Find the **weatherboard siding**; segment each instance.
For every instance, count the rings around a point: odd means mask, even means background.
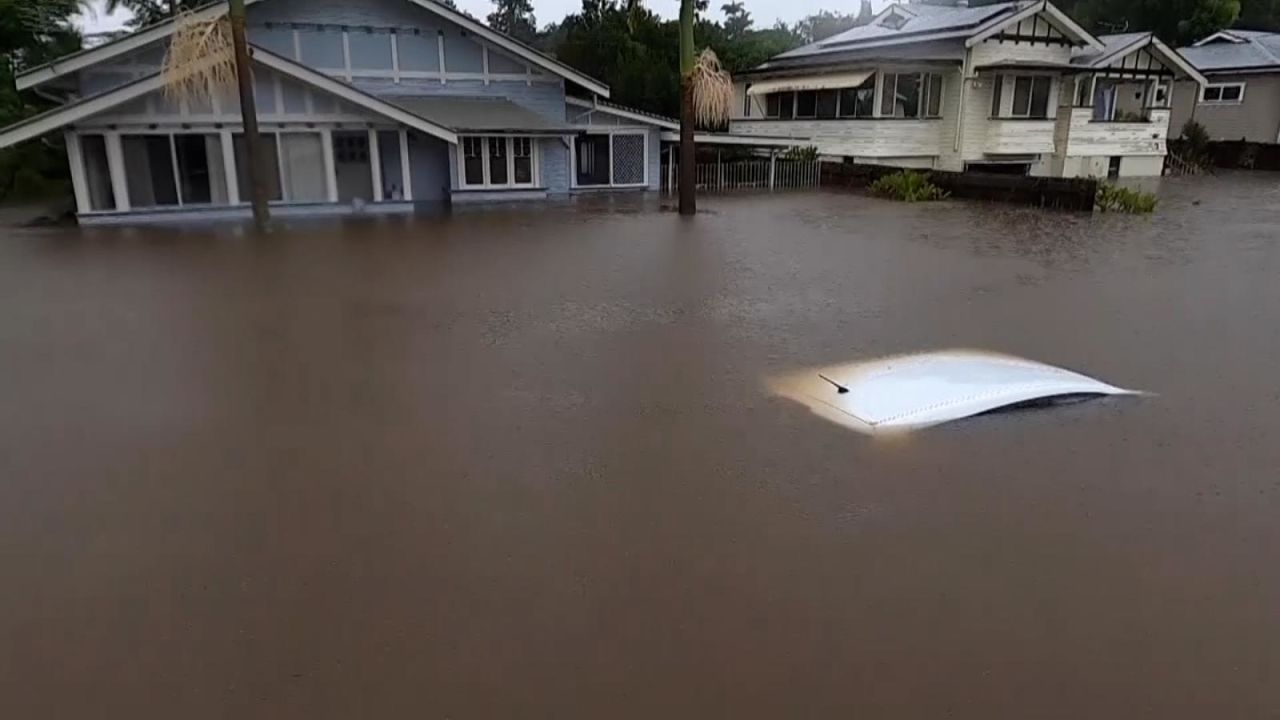
[[[1171,130],[1175,136],[1179,135],[1184,124],[1192,117],[1203,126],[1213,140],[1237,141],[1243,139],[1253,142],[1274,143],[1280,141],[1280,72],[1270,74],[1234,75],[1212,75],[1208,77],[1210,84],[1244,82],[1245,86],[1243,102],[1236,104],[1199,104],[1199,89],[1194,82],[1178,82],[1173,92],[1174,111],[1171,121]]]
[[[1163,156],[1166,151],[1166,139],[1170,111],[1162,109],[1150,110],[1150,122],[1094,122],[1092,118],[1093,108],[1074,108],[1071,112],[1065,156],[1114,156],[1119,155],[1150,156]]]

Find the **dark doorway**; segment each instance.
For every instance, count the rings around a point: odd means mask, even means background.
[[[597,186],[610,184],[610,135],[580,135],[575,140],[575,165],[576,185],[581,186]]]

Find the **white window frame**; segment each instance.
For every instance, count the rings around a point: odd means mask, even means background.
[[[577,181],[577,142],[570,142],[570,180],[572,189],[645,188],[649,186],[650,174],[650,131],[645,128],[632,128],[621,127],[614,129],[594,129],[584,132],[589,135],[610,135],[608,144],[609,184],[579,185]],[[642,135],[644,143],[644,179],[641,183],[615,184],[613,180],[613,135]]]
[[[921,120],[940,119],[943,115],[943,109],[945,102],[945,77],[944,73],[928,69],[920,70],[901,69],[903,70],[877,71],[876,92],[872,117],[882,119],[907,120]],[[919,111],[917,117],[897,118],[893,115],[884,113],[883,102],[883,95],[884,89],[890,75],[894,76],[894,93],[896,98],[896,88],[897,78],[902,75],[914,75],[918,77],[918,103]],[[930,114],[928,107],[930,80],[931,75],[938,77],[939,110],[937,115]]]
[[[1049,122],[1054,121],[1057,110],[1057,97],[1059,90],[1057,79],[1054,75],[1042,73],[1034,73],[1020,72],[1018,73],[999,73],[998,76],[1004,78],[1000,83],[999,114],[991,119],[1011,119]],[[1030,114],[1034,92],[1034,84],[1037,78],[1047,78],[1049,83],[1046,105],[1046,113],[1043,117]],[[1019,78],[1030,78],[1032,85],[1028,95],[1028,106],[1026,114],[1015,114],[1014,109],[1014,99],[1016,92],[1016,83]],[[993,79],[993,93],[996,87]]]
[[[133,199],[129,198],[129,209],[139,211],[166,211],[176,209],[195,209],[233,207],[232,203],[221,204],[213,202],[189,202],[184,196],[175,139],[177,135],[213,136],[217,138],[220,155],[220,159],[225,159],[222,149],[223,136],[216,130],[163,128],[130,128],[119,131],[118,135],[121,145],[125,137],[140,136],[162,136],[168,139],[171,172],[175,185],[175,192],[178,202],[174,205],[158,205],[138,206],[133,204]],[[100,134],[105,136],[107,131],[87,128],[80,132],[84,135]],[[114,210],[94,210],[83,214],[118,212]],[[87,166],[83,165],[85,159],[81,158],[82,172],[87,172]],[[117,197],[116,204],[118,209],[121,205],[121,201]],[[224,191],[230,196],[228,189],[224,187]],[[110,154],[108,157],[110,169]]]
[[[514,162],[514,136],[476,135],[460,136],[456,147],[458,182],[458,187],[465,190],[482,189],[530,189],[538,187],[539,179],[539,150],[536,138],[528,137],[530,141],[532,166],[531,179],[528,183],[515,183]],[[465,162],[466,158],[464,148],[467,139],[480,139],[482,151],[482,167],[483,183],[476,184],[467,182]],[[505,145],[506,157],[507,182],[500,184],[490,183],[490,141],[494,139],[501,139]]]
[[[1245,96],[1246,82],[1229,82],[1227,83],[1214,83],[1204,86],[1201,90],[1199,104],[1204,105],[1235,105],[1242,104]],[[1238,99],[1232,100],[1225,100],[1221,99],[1222,92],[1228,87],[1238,87],[1240,92]],[[1206,98],[1210,89],[1217,89],[1219,93],[1219,99],[1211,100]]]

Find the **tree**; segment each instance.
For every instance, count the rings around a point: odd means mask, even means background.
[[[19,93],[14,87],[14,75],[79,49],[83,39],[71,20],[81,8],[79,0],[0,0],[0,128],[47,110],[51,103],[30,92]],[[19,193],[31,197],[56,192],[65,192],[67,165],[65,152],[58,140],[43,140],[23,143],[0,151],[0,201]]]
[[[824,10],[804,18],[795,24],[795,33],[805,43],[817,42],[859,25],[859,17],[851,14],[835,13]]]
[[[524,42],[531,43],[536,39],[537,34],[535,17],[530,0],[492,0],[495,9],[487,18],[487,22],[492,28]]]
[[[176,16],[183,11],[193,9],[202,5],[206,4],[207,0],[108,0],[106,4],[107,13],[113,13],[122,8],[128,10],[131,15],[128,25],[135,28],[147,26]]]
[[[732,91],[730,76],[722,70],[714,51],[708,48],[695,57],[694,42],[694,11],[697,0],[682,0],[680,18],[681,99],[679,165],[679,212],[683,215],[696,214],[695,185],[695,169],[696,157],[694,137],[695,122],[705,125],[718,125],[727,122]]]
[[[269,219],[267,201],[267,165],[259,134],[250,59],[245,33],[245,0],[229,0],[226,16],[197,22],[190,14],[180,15],[163,61],[164,92],[172,97],[189,100],[229,91],[233,86],[238,90],[242,119],[245,148],[249,170],[249,189],[255,226],[260,232],[265,230]]]
[[[734,41],[742,39],[751,28],[753,24],[750,13],[746,11],[742,0],[736,0],[722,5],[721,10],[725,14],[724,33],[727,40]]]

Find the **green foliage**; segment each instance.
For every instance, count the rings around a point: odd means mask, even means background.
[[[51,103],[29,92],[18,93],[13,78],[17,73],[79,49],[82,37],[69,20],[80,8],[80,2],[71,0],[0,0],[0,127],[4,127],[48,109]],[[66,183],[67,163],[59,141],[32,140],[0,151],[0,201],[21,198],[31,198],[62,191]]]
[[[909,170],[903,170],[890,174],[884,175],[869,185],[870,191],[877,196],[909,202],[931,201],[945,199],[949,194],[931,182],[926,174]]]
[[[487,22],[489,26],[518,40],[529,43],[533,42],[537,36],[537,27],[532,5],[530,0],[492,0],[495,10],[487,16]]]
[[[1105,183],[1099,183],[1095,201],[1097,208],[1104,212],[1117,212],[1143,214],[1153,212],[1158,202],[1155,194]]]
[[[813,161],[817,159],[818,155],[816,146],[791,147],[782,154],[782,159],[787,160],[794,160]]]
[[[1202,124],[1193,119],[1188,119],[1182,128],[1180,137],[1185,141],[1189,149],[1195,154],[1203,154],[1207,151],[1210,141],[1210,137],[1207,131]]]
[[[1231,27],[1242,14],[1242,0],[1063,0],[1055,4],[1082,24],[1087,29],[1098,34],[1124,32],[1152,31],[1165,42],[1175,46],[1185,45],[1225,28]],[[1254,0],[1256,5],[1270,0]]]

